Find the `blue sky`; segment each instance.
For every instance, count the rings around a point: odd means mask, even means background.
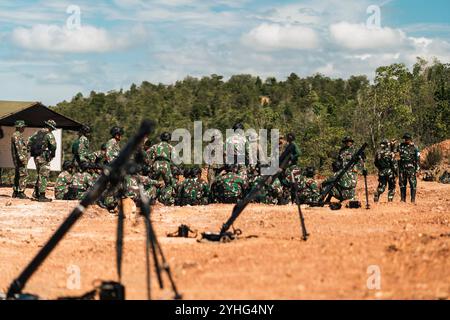
[[[200,77],[215,73],[228,77],[233,74],[247,73],[263,77],[274,76],[282,80],[292,72],[305,76],[320,73],[332,77],[347,77],[353,74],[364,74],[373,79],[375,67],[401,61],[411,67],[418,55],[430,60],[435,57],[444,62],[450,62],[450,0],[423,1],[417,0],[309,0],[295,1],[247,0],[108,0],[90,1],[85,0],[13,1],[0,0],[0,80],[2,84],[1,100],[38,100],[50,105],[69,99],[78,92],[103,91],[126,89],[133,83],[139,84],[144,80],[156,83],[172,83],[189,75]],[[80,28],[69,23],[73,17],[67,10],[72,4],[80,8]]]

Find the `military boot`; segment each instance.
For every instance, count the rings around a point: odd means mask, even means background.
[[[401,198],[401,202],[406,202],[406,188],[400,188]]]
[[[12,195],[12,198],[17,198],[18,196],[18,195],[17,191],[14,191]]]
[[[374,201],[376,204],[379,200],[379,194],[377,193],[375,193],[374,197]]]
[[[19,192],[16,197],[19,199],[23,199],[26,200],[30,199],[30,198],[26,196],[24,192]]]
[[[39,196],[38,200],[37,198],[38,202],[52,202],[52,199],[46,198],[45,193],[41,193]]]
[[[416,189],[411,189],[411,203],[415,203],[416,193]]]

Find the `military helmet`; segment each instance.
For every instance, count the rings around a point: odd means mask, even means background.
[[[387,139],[383,139],[380,143],[380,145],[384,146],[388,146],[389,144],[389,140]]]
[[[354,142],[353,138],[350,136],[345,136],[342,141],[343,143],[350,142]]]
[[[163,132],[160,136],[160,140],[163,141],[167,142],[171,140],[171,134],[168,132]]]
[[[115,137],[117,135],[123,135],[124,131],[123,128],[117,126],[113,126],[115,127],[111,128],[110,133],[112,137]]]
[[[293,133],[288,133],[287,136],[287,140],[290,141],[295,141],[295,134]]]
[[[239,122],[235,124],[234,123],[233,130],[239,130],[237,129],[244,130],[244,125],[240,122]]]
[[[107,149],[107,144],[105,143],[104,142],[101,146],[101,150],[104,151],[108,150]]]
[[[83,125],[80,130],[81,133],[83,134],[87,134],[91,133],[91,128],[89,126],[85,125]]]
[[[17,120],[15,123],[15,127],[18,128],[22,128],[26,126],[25,121],[21,120]]]
[[[72,161],[67,160],[65,161],[64,162],[62,167],[64,171],[66,171],[73,167],[73,165]]]
[[[406,140],[411,140],[412,139],[412,135],[409,133],[405,133],[402,138]]]
[[[44,124],[51,128],[52,130],[56,130],[57,129],[56,126],[57,125],[55,121],[51,119],[50,120],[44,121]]]
[[[309,178],[313,178],[315,174],[315,168],[313,167],[307,167],[304,172],[304,175]]]

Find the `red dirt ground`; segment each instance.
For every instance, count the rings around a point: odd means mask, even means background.
[[[301,242],[297,208],[291,205],[283,206],[250,205],[234,225],[244,231],[243,236],[257,235],[226,244],[212,243],[197,243],[195,239],[167,238],[166,233],[175,231],[178,225],[184,223],[199,231],[217,231],[231,213],[232,205],[217,205],[181,208],[156,206],[152,217],[159,239],[180,291],[186,299],[448,299],[450,295],[450,185],[420,182],[417,205],[399,203],[398,196],[393,204],[386,203],[386,194],[379,205],[371,204],[371,211],[366,209],[331,211],[327,208],[304,208],[307,226],[311,236],[307,242]],[[116,280],[115,265],[115,241],[116,217],[95,206],[86,213],[31,279],[24,291],[39,294],[42,298],[52,299],[62,295],[77,295],[92,289],[92,282],[97,279]],[[74,207],[77,202],[55,201],[49,205],[10,198],[11,189],[1,188],[0,196],[0,291],[4,291]],[[145,285],[144,224],[142,220],[126,220],[123,278],[129,299],[146,299]],[[367,288],[368,268],[373,265],[379,266],[381,273],[381,286],[380,290]],[[70,265],[79,266],[81,273],[81,288],[73,291],[67,288]],[[152,273],[152,293],[154,299],[168,299],[172,297],[168,280],[164,290],[158,290],[154,273]],[[376,186],[376,177],[370,177],[369,186],[372,193]],[[359,196],[363,200],[363,192],[359,186]]]

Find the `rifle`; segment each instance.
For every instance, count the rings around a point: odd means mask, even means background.
[[[342,178],[346,172],[347,172],[355,166],[357,162],[361,160],[364,154],[364,152],[368,145],[367,143],[364,143],[362,147],[357,151],[346,165],[338,174],[334,179],[332,183],[328,184],[322,191],[319,197],[318,204],[317,202],[316,206],[324,206],[327,201],[325,201],[326,198],[330,196],[330,192],[331,192],[333,188],[335,188]]]

